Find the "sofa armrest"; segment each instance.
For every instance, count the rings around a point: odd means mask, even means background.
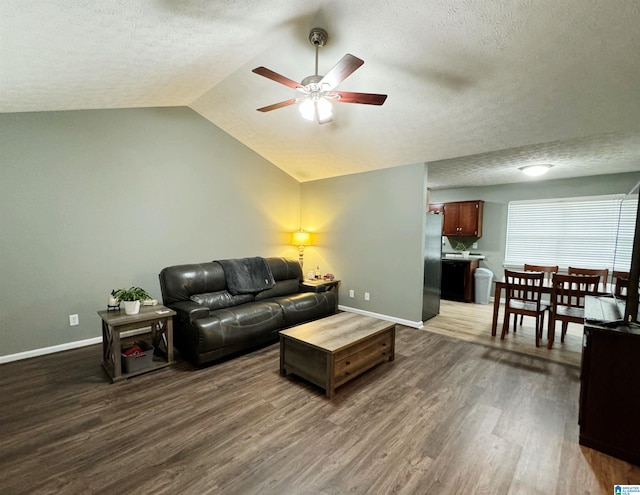
[[[323,284],[321,285],[307,285],[303,282],[299,284],[299,292],[312,292],[316,293],[325,292],[328,290],[328,286]]]
[[[171,309],[175,310],[179,319],[189,321],[209,316],[210,312],[209,308],[189,300],[187,301],[179,301],[170,305]]]

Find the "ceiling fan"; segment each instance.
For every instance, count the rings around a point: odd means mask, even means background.
[[[332,107],[331,102],[354,103],[360,104],[381,105],[385,102],[387,95],[381,94],[337,91],[333,89],[361,66],[364,61],[348,53],[324,76],[318,75],[318,49],[326,44],[329,34],[322,28],[313,28],[309,35],[309,40],[315,47],[315,75],[308,76],[298,83],[264,67],[255,68],[252,72],[299,91],[303,95],[298,97],[256,109],[261,112],[267,112],[295,104],[300,102],[300,111],[303,117],[309,120],[316,120],[320,124],[332,122]]]

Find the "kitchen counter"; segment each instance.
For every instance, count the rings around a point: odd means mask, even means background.
[[[443,253],[442,260],[445,261],[450,260],[461,261],[482,260],[486,259],[484,255],[476,254],[471,254],[467,257],[463,257],[463,255],[458,253]]]

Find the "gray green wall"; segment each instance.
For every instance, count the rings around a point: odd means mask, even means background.
[[[484,200],[483,235],[478,241],[478,249],[472,249],[486,255],[487,259],[481,262],[481,266],[490,269],[496,277],[502,277],[504,269],[505,246],[508,202],[514,200],[528,200],[627,193],[640,179],[640,173],[628,173],[624,174],[613,174],[579,178],[528,182],[495,186],[430,191],[429,202],[434,203],[469,200]],[[453,251],[449,242],[444,242],[443,251]]]
[[[322,273],[331,272],[341,278],[340,305],[362,312],[384,315],[409,324],[420,322],[422,298],[422,234],[425,199],[425,164],[417,164],[310,182],[301,184],[186,107],[60,112],[0,114],[0,351],[0,363],[5,356],[58,347],[100,337],[100,321],[95,311],[105,307],[110,289],[139,284],[160,300],[158,271],[168,265],[246,256],[297,256],[296,249],[289,245],[290,232],[300,227],[315,232],[315,244],[305,250],[305,272],[319,264]],[[640,174],[622,174],[589,178],[431,192],[431,202],[485,199],[484,234],[477,249],[489,256],[484,265],[501,274],[508,200],[619,193],[629,190]],[[69,314],[79,314],[80,326],[69,327]],[[364,291],[371,292],[371,301],[364,301]],[[356,291],[353,299],[348,297],[349,289]]]
[[[389,316],[410,324],[420,323],[422,316],[422,293],[423,275],[422,238],[425,198],[425,163],[411,165],[303,183],[302,194],[301,227],[315,233],[316,245],[305,249],[305,272],[319,264],[322,273],[330,272],[336,274],[341,280],[339,295],[341,305],[361,311]],[[370,301],[364,301],[364,292],[370,292]],[[349,289],[355,290],[355,298],[349,298]]]
[[[299,227],[300,184],[189,108],[167,108],[0,114],[0,279],[0,357],[100,337],[100,320],[95,311],[105,308],[111,289],[134,285],[145,287],[155,298],[161,299],[158,280],[158,270],[168,265],[247,256],[297,256],[296,250],[288,245],[287,233]],[[80,326],[69,327],[69,314],[79,314]]]

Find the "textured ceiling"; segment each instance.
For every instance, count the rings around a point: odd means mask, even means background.
[[[429,178],[434,188],[515,182],[522,179],[517,169],[527,162],[553,162],[549,179],[640,170],[640,3],[636,0],[408,0],[391,4],[388,0],[317,1],[105,0],[97,3],[84,0],[1,0],[0,5],[0,112],[13,112],[187,105],[300,181],[421,162],[430,162]],[[346,52],[364,59],[366,63],[337,88],[342,90],[389,94],[383,107],[335,103],[333,122],[322,126],[302,120],[293,106],[264,114],[254,109],[297,96],[295,91],[250,72],[262,65],[296,81],[314,73],[314,49],[308,41],[309,30],[317,25],[329,31],[329,42],[320,52],[320,74],[327,72]]]

